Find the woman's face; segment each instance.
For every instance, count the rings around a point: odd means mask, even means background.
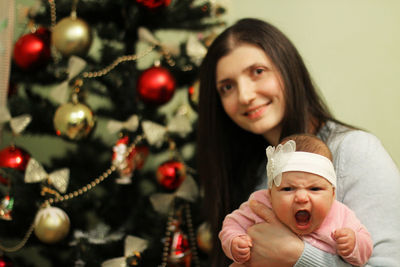
[[[280,75],[272,62],[262,49],[254,45],[248,44],[244,44],[237,47],[228,54],[219,60],[216,67],[216,86],[222,102],[225,111],[230,118],[240,127],[255,134],[262,134],[272,145],[276,145],[280,136],[285,109],[282,80]]]
[[[272,209],[282,223],[286,225],[295,233],[299,235],[306,235],[318,229],[326,217],[329,212],[335,197],[335,192],[331,184],[325,179],[318,175],[304,172],[294,171],[290,172],[286,172],[282,174],[282,183],[277,188],[274,184],[270,191]]]

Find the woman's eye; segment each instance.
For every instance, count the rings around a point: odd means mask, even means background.
[[[256,68],[255,70],[254,68],[254,73],[255,75],[259,75],[264,72],[264,69],[262,68]]]
[[[224,94],[225,93],[232,89],[233,86],[230,84],[225,84],[227,85],[220,86],[219,89],[220,93]]]

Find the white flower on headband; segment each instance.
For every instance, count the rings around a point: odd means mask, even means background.
[[[276,186],[278,186],[281,184],[282,176],[282,168],[286,163],[288,159],[289,154],[296,151],[296,144],[294,140],[290,140],[284,144],[279,144],[276,148],[273,146],[269,146],[266,150],[266,155],[268,159],[267,166],[268,188],[271,188],[273,181]]]

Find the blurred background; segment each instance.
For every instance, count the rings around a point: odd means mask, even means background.
[[[0,2],[0,266],[185,266],[208,266],[209,232],[200,210],[202,196],[196,175],[195,148],[198,90],[197,76],[199,64],[213,38],[228,25],[243,17],[255,17],[269,21],[283,31],[296,45],[329,107],[337,119],[376,134],[399,167],[400,161],[400,143],[397,138],[400,125],[397,116],[400,112],[398,82],[400,67],[400,22],[398,1],[348,0],[329,1],[311,0],[294,1],[240,0],[17,0]]]

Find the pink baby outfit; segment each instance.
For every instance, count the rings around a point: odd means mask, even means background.
[[[352,210],[340,202],[335,200],[330,211],[320,227],[309,235],[301,236],[302,239],[313,246],[332,254],[336,254],[336,241],[330,236],[336,229],[345,228],[350,228],[355,231],[356,237],[356,245],[352,253],[347,257],[343,259],[354,266],[363,266],[368,260],[372,252],[372,241],[369,233],[357,218]],[[223,249],[227,257],[235,261],[234,266],[238,266],[237,261],[233,257],[231,253],[231,243],[234,237],[247,234],[247,229],[251,226],[255,224],[264,222],[265,221],[254,213],[249,206],[249,200],[256,200],[271,208],[271,203],[269,197],[268,190],[264,189],[252,193],[248,201],[243,203],[240,208],[225,217],[221,231],[219,234]]]

